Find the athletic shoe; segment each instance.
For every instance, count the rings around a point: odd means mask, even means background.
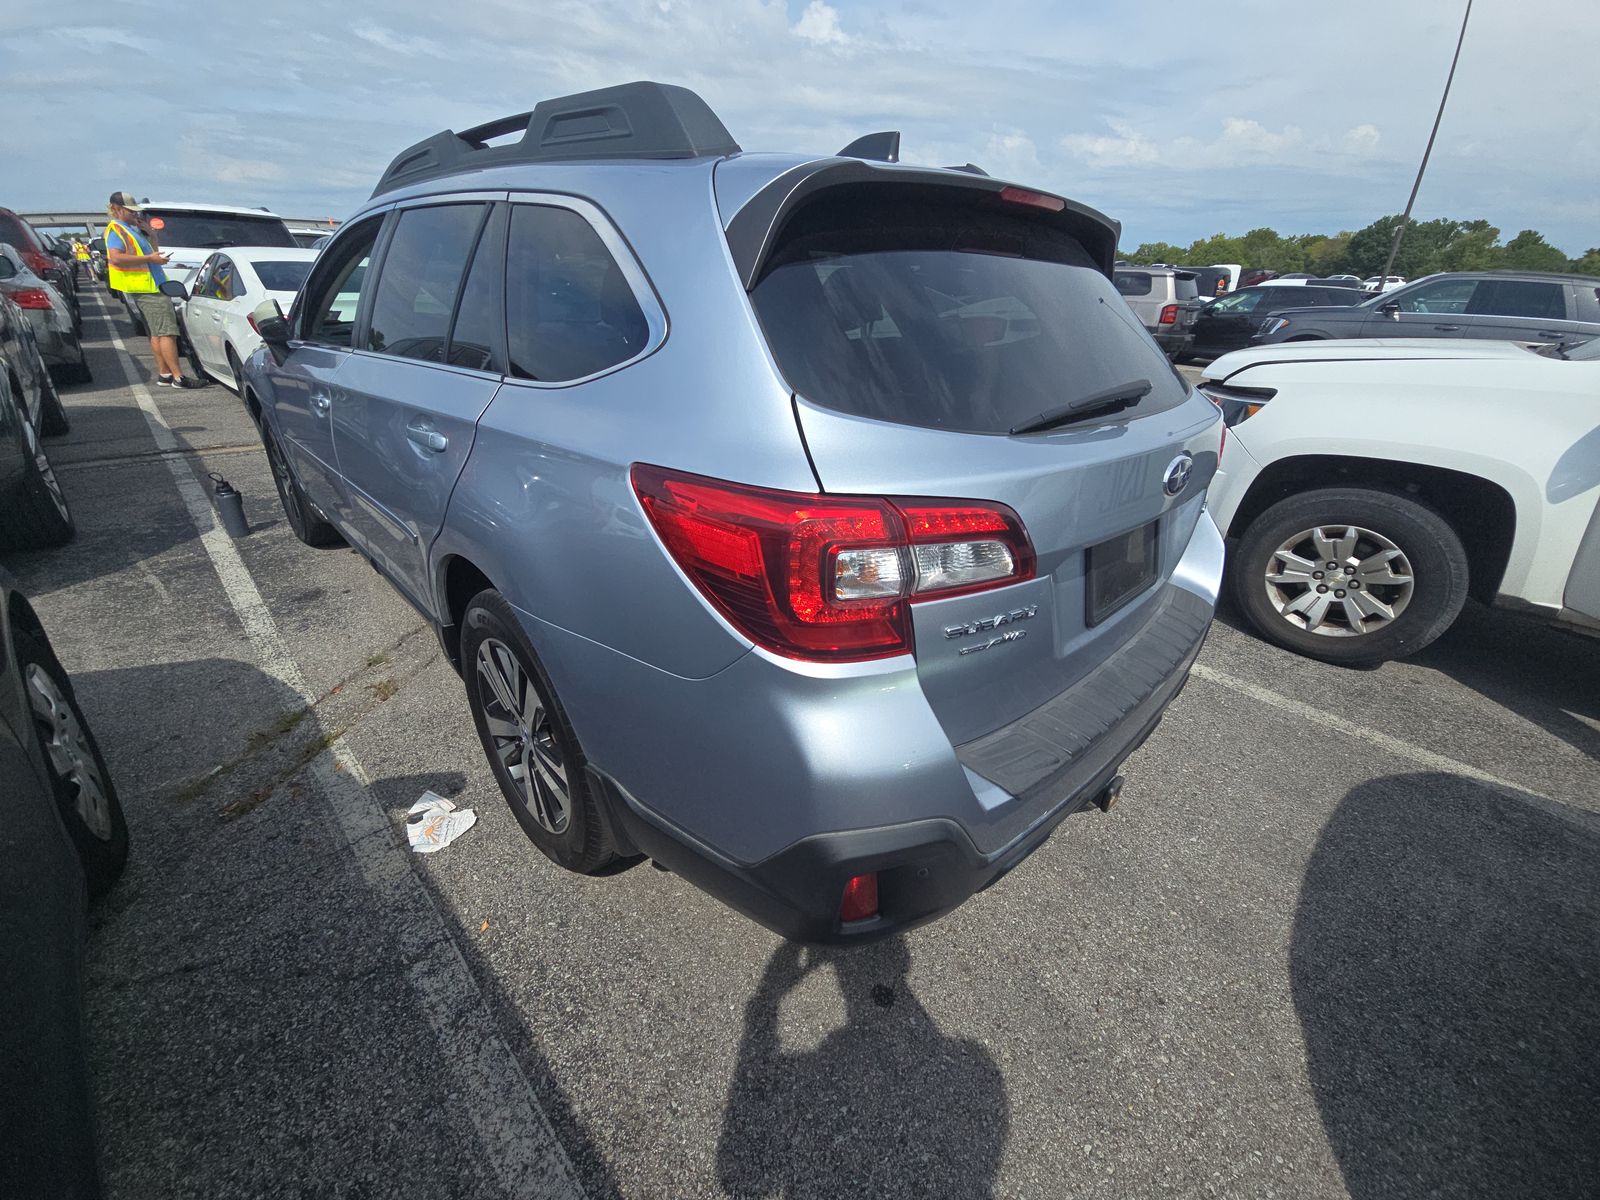
[[[173,376],[166,374],[159,374],[156,383],[157,386],[166,386],[168,387],[175,386]]]
[[[196,389],[201,388],[205,385],[192,377],[176,377],[169,385],[170,386],[181,389]]]

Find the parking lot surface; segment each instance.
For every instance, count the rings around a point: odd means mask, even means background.
[[[87,1012],[108,1188],[115,1197],[317,1196],[1594,1197],[1600,1186],[1600,643],[1477,609],[1418,658],[1356,673],[1296,658],[1257,641],[1225,609],[1186,692],[1134,760],[1118,807],[1074,817],[1016,871],[941,922],[871,948],[840,952],[793,947],[645,863],[597,879],[566,875],[535,852],[502,802],[473,734],[461,687],[422,620],[352,551],[302,547],[284,522],[252,423],[230,389],[156,390],[146,351],[101,292],[85,299],[95,384],[65,390],[73,432],[48,444],[80,529],[65,549],[8,558],[70,669],[121,790],[134,840],[128,875],[92,915]],[[425,858],[405,850],[404,812],[428,788],[476,811],[479,823],[456,844]],[[241,490],[255,532],[236,543],[212,525],[201,486],[214,471]]]

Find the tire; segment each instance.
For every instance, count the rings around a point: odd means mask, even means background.
[[[508,602],[495,590],[485,590],[469,601],[462,622],[462,659],[469,706],[484,752],[511,810],[529,839],[552,861],[573,872],[590,875],[609,866],[618,858],[584,770],[586,759],[550,681]]]
[[[320,548],[342,544],[343,540],[337,529],[319,515],[294,478],[291,468],[272,434],[263,425],[261,433],[282,507],[289,524],[298,539],[308,546]]]
[[[24,474],[12,497],[0,503],[0,550],[36,549],[61,545],[72,538],[75,528],[66,500],[32,424],[19,414],[24,460]]]
[[[226,359],[231,373],[234,390],[242,397],[244,385],[243,376],[243,367],[232,345],[228,344],[226,348]]]
[[[93,381],[93,376],[80,343],[78,360],[61,368],[60,381],[71,384],[85,384]]]
[[[77,701],[69,679],[47,642],[37,635],[17,629],[15,636],[18,660],[35,732],[45,759],[60,813],[82,863],[89,895],[98,898],[110,890],[124,870],[130,848],[127,825],[111,776],[97,743]]]
[[[62,436],[70,431],[70,422],[54,380],[47,369],[42,375],[42,386],[40,430],[41,435],[47,437]]]
[[[1454,622],[1467,597],[1469,572],[1467,554],[1454,528],[1434,510],[1409,497],[1385,491],[1354,487],[1317,490],[1290,497],[1268,508],[1247,528],[1229,563],[1234,596],[1258,632],[1268,641],[1306,656],[1341,665],[1369,665],[1414,654],[1436,640]],[[1326,570],[1329,561],[1341,564],[1335,572]],[[1360,562],[1360,572],[1347,568],[1352,561]]]

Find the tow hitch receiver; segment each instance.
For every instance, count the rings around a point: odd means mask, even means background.
[[[1119,774],[1112,778],[1096,796],[1093,802],[1103,812],[1109,813],[1119,798],[1125,783],[1125,777]]]

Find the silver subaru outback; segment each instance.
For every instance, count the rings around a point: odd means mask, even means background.
[[[1119,226],[1089,207],[976,171],[899,165],[897,135],[870,135],[830,158],[744,153],[699,96],[678,87],[642,82],[564,98],[463,133],[443,132],[403,152],[321,255],[290,314],[256,313],[265,346],[247,366],[244,399],[259,424],[290,525],[310,545],[348,541],[428,619],[463,677],[476,728],[504,795],[535,846],[564,868],[592,873],[620,856],[647,855],[775,931],[810,941],[863,941],[937,917],[989,885],[1038,847],[1067,814],[1115,798],[1122,766],[1184,683],[1212,617],[1224,549],[1203,502],[1223,437],[1217,409],[1176,375],[1110,282]]]

